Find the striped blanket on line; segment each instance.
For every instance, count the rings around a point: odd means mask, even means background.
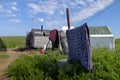
[[[80,61],[80,62],[87,70],[91,71],[92,69],[92,59],[91,54],[92,56],[91,51],[90,43],[89,30],[87,24],[86,23],[84,24],[79,27],[69,30],[68,29],[66,33],[67,37],[68,44],[69,54],[69,60],[76,61],[76,60],[79,61]]]

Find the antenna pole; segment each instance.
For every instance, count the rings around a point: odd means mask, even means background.
[[[43,30],[43,25],[41,25],[41,33]]]
[[[33,16],[32,18],[32,30],[33,28]]]

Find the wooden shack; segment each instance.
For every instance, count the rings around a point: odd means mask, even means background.
[[[48,43],[49,39],[50,30],[42,30],[42,31],[39,29],[32,29],[31,32],[28,32],[26,38],[26,46],[28,47],[39,48],[43,48],[45,44],[46,45]],[[51,48],[52,47],[51,42],[49,43],[47,48]]]

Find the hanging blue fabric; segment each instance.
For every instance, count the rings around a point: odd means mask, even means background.
[[[86,23],[84,24],[79,27],[69,30],[68,29],[66,33],[67,37],[69,52],[69,60],[74,61],[80,61],[80,62],[87,70],[91,71],[92,69],[92,56],[90,43],[89,30],[87,24]]]

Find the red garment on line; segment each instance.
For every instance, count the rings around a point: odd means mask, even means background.
[[[54,29],[50,31],[50,34],[49,39],[52,41],[56,41],[57,30],[55,29]]]

